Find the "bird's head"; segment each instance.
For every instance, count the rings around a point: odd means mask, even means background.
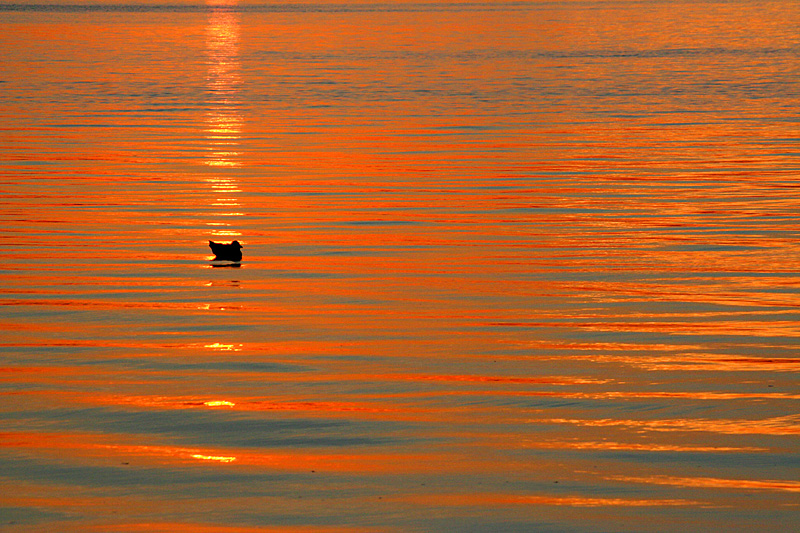
[[[234,240],[231,244],[233,246],[237,248],[241,249],[242,247],[238,240]]]

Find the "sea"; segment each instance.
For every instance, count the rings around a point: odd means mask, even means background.
[[[800,4],[794,0],[261,1],[255,0],[3,0],[0,14],[0,530],[12,532],[188,533],[800,532]],[[242,244],[242,261],[214,261],[209,241]]]

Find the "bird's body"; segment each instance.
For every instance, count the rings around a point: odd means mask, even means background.
[[[234,241],[229,244],[219,243],[213,241],[209,241],[209,246],[215,255],[214,260],[221,260],[238,262],[242,260],[242,253],[241,251],[242,247],[238,241]]]

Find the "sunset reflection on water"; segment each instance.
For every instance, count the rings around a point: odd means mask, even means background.
[[[207,29],[207,50],[208,62],[207,91],[210,99],[207,105],[207,120],[206,137],[209,143],[209,152],[206,163],[213,167],[235,167],[241,164],[239,160],[241,155],[237,150],[240,145],[243,118],[241,114],[242,103],[239,94],[239,88],[242,83],[239,57],[239,15],[236,11],[237,4],[236,0],[214,0],[209,2],[209,19]]]
[[[245,214],[238,211],[241,207],[239,196],[243,193],[238,178],[225,173],[225,169],[240,167],[242,156],[240,151],[243,120],[240,90],[242,82],[239,55],[239,17],[237,0],[208,0],[209,13],[206,34],[206,48],[208,67],[206,88],[208,96],[206,107],[206,138],[208,145],[204,163],[214,169],[218,169],[218,173],[205,178],[210,187],[213,199],[212,206],[220,211],[216,212],[215,220],[208,222],[212,238],[233,240],[242,236],[234,219]]]
[[[4,259],[0,275],[0,529],[40,531],[696,531],[788,531],[798,523],[800,214],[797,190],[798,10],[783,2],[568,2],[263,4],[215,0],[202,4],[0,5],[0,118],[0,241]],[[240,240],[246,246],[240,268],[213,268],[206,240]]]

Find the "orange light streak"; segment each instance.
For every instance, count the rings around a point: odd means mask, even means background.
[[[543,424],[563,424],[592,427],[618,427],[645,430],[659,432],[677,432],[681,431],[704,432],[734,435],[800,435],[800,415],[789,415],[759,420],[697,419],[641,420],[609,419],[589,420],[552,418],[554,419],[531,419],[528,423]]]
[[[36,450],[37,455],[48,456],[53,460],[63,460],[93,462],[135,461],[137,465],[185,467],[202,464],[233,468],[254,468],[290,472],[324,472],[336,474],[370,474],[375,475],[441,472],[458,472],[464,469],[490,469],[494,463],[442,452],[409,453],[394,451],[355,450],[332,453],[326,449],[236,448],[202,448],[162,445],[120,443],[117,439],[124,438],[130,440],[131,436],[120,436],[84,433],[0,432],[0,448]]]
[[[420,505],[432,502],[444,506],[472,506],[495,507],[522,506],[537,505],[567,507],[659,507],[682,506],[706,506],[703,502],[681,499],[647,499],[625,498],[611,498],[584,496],[561,496],[527,495],[484,493],[472,493],[470,494],[421,494],[391,498],[395,501],[411,502]]]
[[[710,488],[744,490],[760,490],[786,492],[800,492],[800,481],[786,480],[760,480],[726,479],[700,477],[696,478],[688,477],[656,476],[645,477],[625,476],[613,476],[605,478],[610,480],[649,484],[670,485],[695,488]]]

